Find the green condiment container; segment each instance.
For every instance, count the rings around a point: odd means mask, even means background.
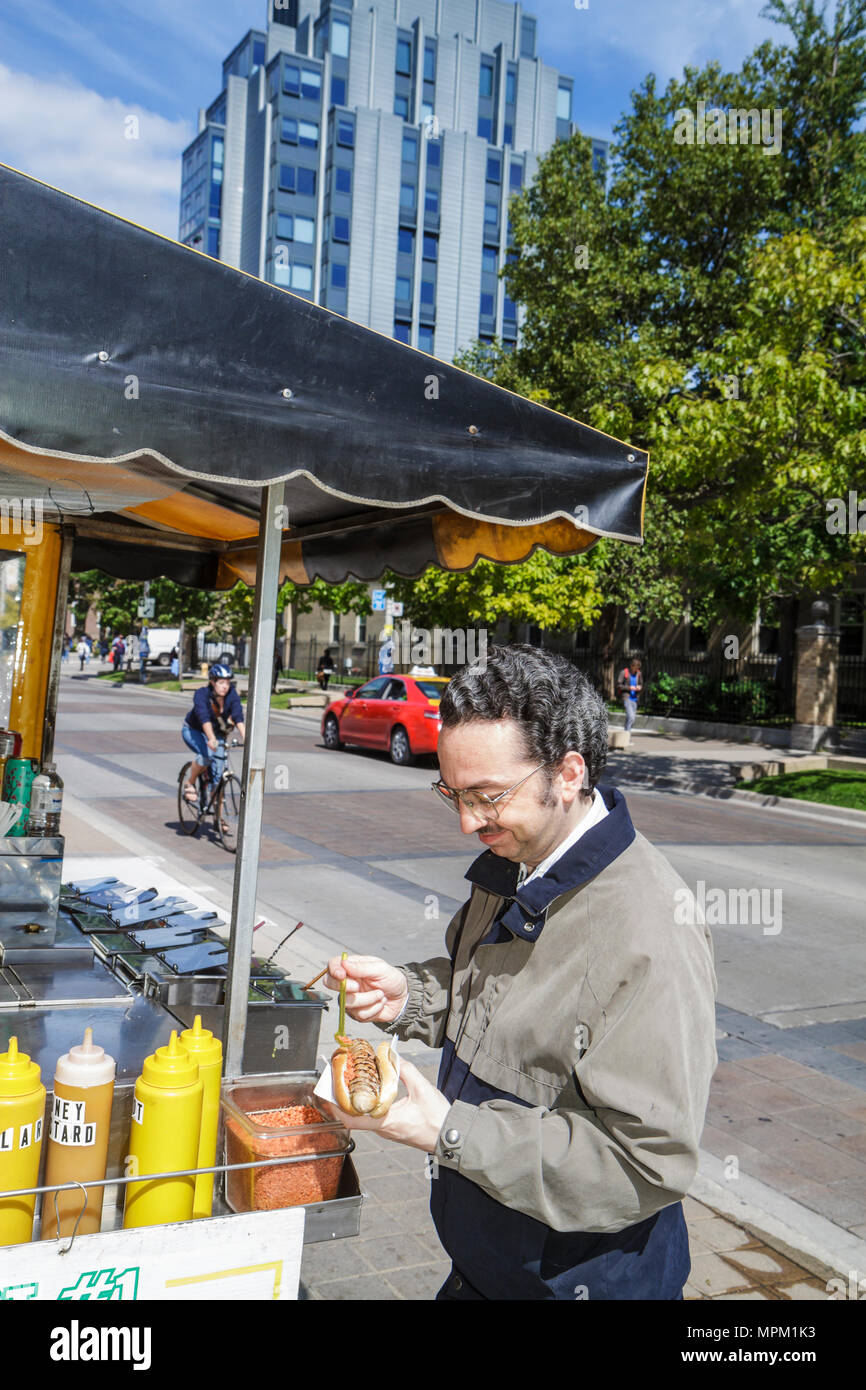
[[[8,833],[9,838],[26,836],[29,813],[31,789],[37,765],[34,760],[23,758],[9,758],[6,763],[3,779],[3,800],[13,804],[24,804],[26,811]]]

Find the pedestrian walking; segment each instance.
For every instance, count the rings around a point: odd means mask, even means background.
[[[334,663],[329,649],[326,649],[318,661],[316,676],[321,689],[326,692],[329,681],[334,669]]]
[[[170,671],[172,676],[176,678],[179,677],[179,655],[177,647],[173,647],[170,656]]]
[[[630,732],[635,722],[638,700],[643,689],[640,658],[632,658],[628,665],[620,673],[618,680],[618,690],[625,709],[625,732]]]
[[[139,639],[138,648],[140,683],[147,684],[147,669],[150,652],[149,640],[145,631]]]
[[[85,663],[89,658],[89,649],[85,638],[82,634],[76,648],[80,663],[80,672],[84,670]]]

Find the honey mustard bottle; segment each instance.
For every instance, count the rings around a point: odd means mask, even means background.
[[[58,1060],[55,1072],[51,1112],[49,1120],[44,1184],[48,1186],[73,1181],[99,1180],[105,1177],[107,1163],[116,1063],[101,1047],[93,1043],[92,1029],[87,1027],[82,1044],[73,1047]],[[104,1187],[90,1187],[84,1193],[80,1188],[54,1194],[47,1193],[43,1196],[41,1239],[72,1235],[78,1221],[77,1234],[92,1234],[100,1230],[104,1192]]]
[[[203,1090],[201,1128],[197,1164],[199,1168],[215,1165],[221,1089],[222,1049],[220,1040],[209,1030],[202,1028],[201,1016],[196,1014],[192,1029],[185,1029],[180,1036],[180,1043],[198,1064]],[[194,1218],[209,1217],[212,1213],[214,1174],[199,1174],[195,1180],[193,1214]]]
[[[3,1193],[38,1185],[46,1095],[39,1067],[27,1054],[18,1052],[17,1036],[9,1038],[7,1051],[0,1053],[0,1245],[12,1245],[31,1241],[35,1206],[35,1195],[4,1199]]]
[[[142,1073],[135,1085],[127,1164],[127,1177],[196,1169],[202,1114],[202,1084],[199,1079],[197,1062],[178,1041],[177,1031],[172,1031],[169,1042],[144,1060]],[[194,1174],[127,1184],[123,1226],[129,1228],[183,1221],[192,1218],[195,1186]]]

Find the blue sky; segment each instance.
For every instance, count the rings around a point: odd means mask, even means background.
[[[167,235],[176,236],[181,150],[195,132],[198,107],[208,105],[219,92],[222,60],[250,27],[264,28],[268,0],[75,0],[4,0],[0,14],[0,160]],[[785,31],[760,17],[761,0],[588,0],[588,8],[577,10],[573,0],[527,0],[525,11],[537,15],[540,57],[575,78],[574,118],[586,133],[605,138],[649,70],[655,72],[661,87],[687,65],[700,66],[713,59],[732,70],[767,36],[780,41]],[[131,114],[138,118],[138,139],[126,139]]]

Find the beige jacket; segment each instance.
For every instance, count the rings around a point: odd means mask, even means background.
[[[535,940],[509,935],[500,943],[481,945],[506,897],[478,885],[447,928],[448,957],[403,966],[411,990],[406,1011],[387,1031],[444,1049],[451,1076],[439,1082],[452,1103],[435,1150],[439,1164],[468,1178],[491,1197],[557,1231],[616,1232],[681,1199],[694,1179],[711,1078],[716,1065],[714,1000],[716,987],[711,936],[696,911],[689,926],[675,910],[688,890],[661,852],[633,829],[622,804],[632,842],[586,881],[553,899]]]

